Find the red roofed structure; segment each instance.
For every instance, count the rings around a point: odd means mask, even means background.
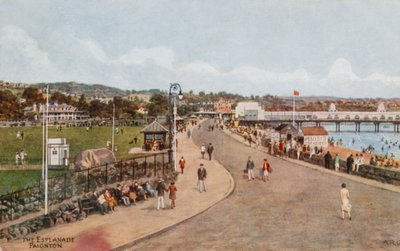
[[[327,147],[328,145],[328,138],[329,134],[328,133],[324,127],[303,127],[301,129],[304,136],[304,144],[313,147],[317,146],[318,147]]]

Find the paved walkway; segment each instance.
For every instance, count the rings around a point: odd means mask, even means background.
[[[74,238],[74,242],[61,242],[63,248],[30,248],[30,241],[18,240],[7,243],[0,244],[2,249],[11,251],[16,250],[76,250],[97,251],[114,249],[119,250],[128,249],[141,240],[150,238],[172,227],[205,211],[231,194],[234,188],[234,182],[232,177],[227,170],[216,161],[202,160],[200,156],[200,152],[197,146],[183,134],[178,134],[178,158],[183,155],[186,160],[186,166],[184,174],[179,176],[176,185],[178,190],[175,209],[156,210],[156,199],[140,203],[136,206],[126,207],[120,206],[116,208],[116,212],[103,216],[99,214],[95,214],[91,215],[85,220],[69,224],[65,224],[44,230],[36,234],[32,234],[28,237],[35,239],[34,244],[38,245],[37,238],[53,238],[57,237]],[[208,177],[206,181],[207,192],[203,193],[199,193],[197,189],[197,169],[200,163],[204,163],[208,173]],[[167,208],[169,208],[170,201],[166,195],[165,199]],[[43,244],[54,244],[54,242],[45,241]]]
[[[144,241],[135,246],[135,250],[398,250],[400,237],[400,200],[399,193],[386,190],[352,180],[349,175],[340,176],[333,173],[310,168],[275,157],[249,147],[226,135],[219,130],[212,132],[202,129],[194,134],[194,140],[196,144],[212,142],[215,147],[215,158],[229,170],[235,181],[235,189],[232,195],[200,215],[155,238]],[[243,171],[248,156],[252,156],[258,169],[261,165],[263,158],[268,157],[273,168],[269,181],[265,183],[259,180],[249,181]],[[347,185],[350,192],[350,201],[353,207],[351,220],[341,220],[340,186],[344,181]]]

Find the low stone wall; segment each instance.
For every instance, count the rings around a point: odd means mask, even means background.
[[[400,186],[400,172],[398,171],[374,166],[366,165],[361,165],[359,168],[357,175],[367,178],[372,179],[379,181],[383,183],[386,183],[398,186]]]
[[[35,233],[45,228],[53,227],[62,224],[71,223],[75,222],[79,220],[84,220],[87,216],[85,212],[80,209],[79,205],[78,200],[87,198],[91,196],[92,192],[78,196],[74,196],[69,200],[62,203],[55,207],[56,209],[50,211],[47,217],[43,215],[6,228],[0,230],[0,243],[16,239],[20,239],[25,237],[31,233]],[[152,176],[150,177],[143,177],[137,180],[141,184],[148,180],[149,180],[154,189],[158,181],[158,176]],[[177,179],[177,173],[173,172],[168,172],[163,176],[166,182],[169,183]],[[96,190],[101,191],[108,187],[114,187],[115,189],[117,183],[109,184],[106,186],[101,187]]]

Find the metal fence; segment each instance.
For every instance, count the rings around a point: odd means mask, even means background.
[[[168,162],[168,152],[163,152],[141,157],[133,158],[103,165],[92,167],[87,169],[64,173],[63,175],[48,179],[48,205],[51,206],[60,203],[64,200],[92,191],[99,189],[118,182],[122,182],[130,180],[137,180],[142,178],[159,177],[172,173],[173,171],[172,163]],[[0,223],[16,219],[27,214],[39,211],[44,207],[44,181],[40,180],[37,186],[33,186],[25,189],[0,196]]]

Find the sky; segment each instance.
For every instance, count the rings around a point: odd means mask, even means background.
[[[180,83],[184,92],[193,91],[218,92],[222,91],[247,95],[292,95],[295,89],[305,96],[318,95],[348,97],[399,97],[400,90],[400,1],[392,0],[277,0],[189,0],[154,1],[150,0],[85,0],[0,0],[0,80],[26,83],[72,81],[90,84],[103,84],[127,90],[140,90],[154,88],[168,91],[170,83]]]

